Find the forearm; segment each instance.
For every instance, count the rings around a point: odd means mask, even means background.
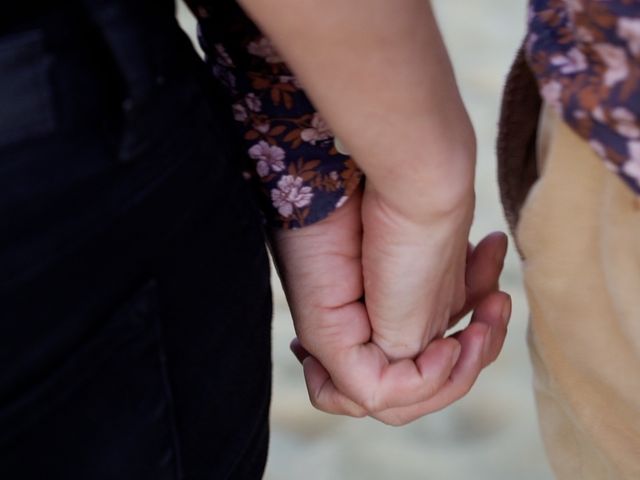
[[[474,139],[472,130],[458,92],[450,63],[429,4],[426,0],[328,0],[321,2],[306,0],[241,0],[241,4],[275,43],[301,81],[307,92],[367,175],[372,186],[385,192],[396,192],[402,202],[402,192],[409,192],[414,202],[422,196],[426,204],[438,198],[458,199],[470,188],[473,178]]]

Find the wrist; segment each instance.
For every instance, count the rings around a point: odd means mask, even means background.
[[[373,142],[353,154],[366,175],[367,188],[373,191],[391,207],[404,214],[417,216],[421,218],[433,216],[446,216],[473,206],[475,173],[476,143],[474,131],[464,107],[460,105],[437,118],[429,117],[416,118],[409,122],[398,123],[403,129],[389,128]]]
[[[411,168],[399,167],[383,178],[367,176],[365,187],[366,196],[380,207],[385,209],[392,215],[414,224],[432,225],[436,222],[455,222],[459,219],[464,219],[473,213],[475,202],[474,182],[475,178],[475,159],[470,154],[437,154],[442,158],[425,162],[422,168]]]

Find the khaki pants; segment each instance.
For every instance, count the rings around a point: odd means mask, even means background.
[[[542,434],[551,464],[558,478],[564,480],[640,479],[640,212],[638,200],[617,176],[609,171],[587,144],[548,109],[542,116],[538,150],[541,175],[524,204],[515,235],[524,258],[524,278],[531,311],[529,341],[535,377],[534,384]]]

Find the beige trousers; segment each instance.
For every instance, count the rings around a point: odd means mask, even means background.
[[[551,464],[558,478],[564,480],[640,479],[640,212],[638,200],[616,175],[610,172],[587,144],[548,109],[542,116],[539,140],[540,178],[532,189],[522,210],[516,233],[518,243],[524,258],[524,278],[531,311],[529,342],[534,371],[534,385],[542,434]]]

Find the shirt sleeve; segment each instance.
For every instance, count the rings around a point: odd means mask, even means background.
[[[288,229],[299,228],[318,222],[342,205],[361,183],[362,174],[351,157],[337,150],[333,133],[309,100],[298,81],[280,57],[271,43],[233,2],[223,7],[191,2],[199,22],[199,41],[204,51],[207,65],[215,81],[221,83],[231,98],[234,118],[244,142],[244,175],[256,188],[266,223],[271,226]]]

